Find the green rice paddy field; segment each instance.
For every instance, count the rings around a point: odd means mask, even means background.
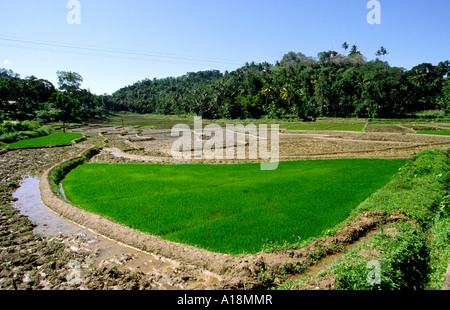
[[[387,183],[406,161],[402,160],[343,159],[310,161],[282,162],[275,171],[260,171],[260,164],[218,165],[196,165],[117,164],[89,163],[78,167],[70,172],[62,182],[65,193],[70,202],[88,211],[96,213],[133,228],[173,241],[196,246],[217,252],[236,254],[259,252],[268,243],[282,244],[286,242],[293,243],[317,236],[345,219],[351,210],[373,193]]]
[[[49,135],[20,141],[3,146],[5,148],[15,148],[36,147],[40,147],[60,145],[65,145],[70,144],[72,140],[82,137],[82,134],[78,133],[69,133],[57,132]]]
[[[440,135],[450,135],[450,130],[433,130],[429,131],[425,131],[417,132],[419,134],[423,134]]]
[[[365,128],[366,124],[361,122],[357,123],[345,122],[347,123],[298,123],[290,124],[286,125],[286,124],[279,126],[282,128],[289,130],[321,130],[342,131],[357,131],[362,132]]]

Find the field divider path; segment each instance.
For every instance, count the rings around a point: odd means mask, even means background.
[[[450,290],[450,262],[449,260],[448,267],[445,277],[443,286],[442,290]]]
[[[394,125],[400,128],[405,130],[410,133],[415,134],[418,132],[412,128],[407,127],[402,125],[403,124],[397,123]]]
[[[140,155],[130,154],[122,151],[118,148],[104,148],[103,150],[110,153],[115,153],[121,157],[132,160],[135,160],[149,162],[163,162],[168,159],[167,158],[161,157],[157,157],[144,155]]]

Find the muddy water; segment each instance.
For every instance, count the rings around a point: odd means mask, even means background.
[[[179,266],[177,262],[150,254],[121,244],[101,236],[89,230],[79,226],[60,217],[54,213],[43,204],[40,194],[38,177],[25,177],[21,183],[20,187],[13,193],[13,197],[18,200],[13,204],[23,215],[28,217],[30,221],[36,224],[35,232],[46,237],[62,236],[81,237],[82,243],[78,242],[69,246],[74,251],[83,251],[89,253],[94,254],[94,263],[97,267],[112,266],[126,270],[134,269],[147,274],[157,275],[161,275],[161,280],[158,284],[160,289],[166,290],[175,289],[195,289],[200,286],[214,283],[219,280],[213,275],[207,272],[202,272],[196,277],[197,281],[188,281],[178,285],[172,285],[174,276]]]
[[[115,157],[120,158],[121,156],[116,152],[111,151],[110,153]]]

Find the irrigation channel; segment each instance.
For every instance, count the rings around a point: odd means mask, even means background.
[[[35,232],[48,237],[64,235],[80,237],[84,240],[80,249],[79,244],[71,246],[71,250],[89,252],[95,254],[94,265],[100,268],[106,264],[113,265],[124,270],[138,270],[146,274],[159,274],[161,277],[157,284],[161,290],[184,289],[189,290],[201,288],[219,281],[217,277],[206,271],[196,276],[194,280],[188,280],[181,284],[174,284],[170,274],[175,273],[179,264],[172,260],[156,256],[114,241],[60,217],[45,206],[41,199],[39,187],[39,177],[25,177],[21,183],[19,188],[13,193],[13,197],[17,199],[14,205],[23,215],[28,217],[32,222],[36,224]]]

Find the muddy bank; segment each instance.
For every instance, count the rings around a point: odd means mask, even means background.
[[[234,266],[234,278],[224,287],[237,288],[263,288],[269,286],[275,286],[290,278],[295,274],[302,273],[310,267],[315,265],[322,259],[328,256],[345,251],[348,246],[356,242],[366,236],[380,225],[395,221],[409,221],[407,217],[400,214],[394,214],[388,216],[383,212],[366,212],[361,214],[354,220],[347,223],[332,236],[316,239],[306,246],[299,249],[280,250],[273,253],[261,253],[241,257],[240,263]],[[318,286],[321,290],[331,290],[335,288],[335,282],[332,281],[324,283],[318,283],[309,289],[316,290]],[[248,280],[253,278],[253,282]]]

